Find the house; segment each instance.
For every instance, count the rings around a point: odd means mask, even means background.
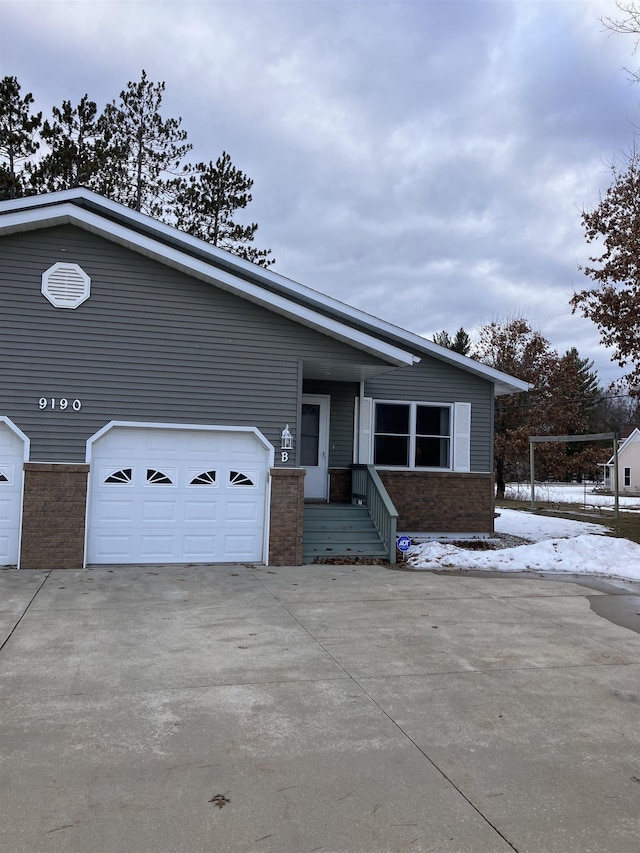
[[[626,430],[628,434],[620,443],[618,449],[618,494],[640,495],[640,429],[635,427]],[[615,460],[613,455],[604,466],[604,488],[612,490],[615,486]]]
[[[0,203],[0,525],[0,563],[28,568],[80,568],[88,564],[254,562],[301,565],[308,502],[360,506],[388,540],[400,531],[489,534],[493,528],[492,436],[494,395],[525,390],[522,382],[85,190],[77,189]]]

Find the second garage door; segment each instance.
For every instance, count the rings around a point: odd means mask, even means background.
[[[90,442],[91,479],[88,524],[87,560],[89,564],[140,563],[243,562],[264,560],[268,473],[270,458],[268,443],[254,430],[114,425]]]
[[[0,566],[18,564],[23,480],[23,463],[28,457],[28,439],[7,417],[0,417]]]

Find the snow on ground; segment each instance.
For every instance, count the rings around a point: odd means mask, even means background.
[[[454,569],[517,572],[528,571],[550,573],[595,574],[640,581],[640,545],[628,540],[606,536],[607,528],[596,524],[534,515],[524,511],[500,509],[500,517],[496,519],[496,531],[532,540],[530,544],[490,551],[476,551],[438,542],[431,542],[412,546],[407,555],[407,562],[413,569],[438,570]]]
[[[543,516],[525,511],[498,508],[499,517],[495,519],[495,528],[496,532],[514,535],[535,542],[547,539],[558,538],[567,538],[584,534],[606,535],[609,531],[606,526],[590,522],[582,522],[561,518]]]
[[[613,507],[615,502],[613,495],[605,495],[594,491],[594,486],[590,484],[586,485],[547,483],[537,483],[535,487],[535,495],[536,501],[547,503],[569,503],[582,505],[589,508],[598,507]],[[506,489],[505,498],[513,500],[522,500],[525,505],[530,502],[531,490],[530,484],[516,483],[509,483]],[[640,511],[640,497],[624,495],[619,495],[619,506],[627,511]]]

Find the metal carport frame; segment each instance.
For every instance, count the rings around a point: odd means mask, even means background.
[[[619,494],[618,471],[618,434],[614,432],[612,433],[603,433],[583,435],[539,436],[530,436],[529,440],[530,444],[530,470],[531,492],[531,509],[536,510],[535,493],[535,443],[574,442],[581,442],[605,440],[613,440],[614,470],[614,517],[618,518],[619,514]]]

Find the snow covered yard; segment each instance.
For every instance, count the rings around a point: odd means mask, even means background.
[[[560,504],[571,504],[593,509],[598,508],[613,508],[615,502],[613,495],[608,495],[597,492],[592,484],[582,485],[575,484],[537,483],[535,487],[535,498],[537,503]],[[529,484],[515,483],[509,483],[506,488],[505,499],[514,500],[529,504],[531,496],[531,488]],[[640,512],[640,497],[626,495],[619,495],[619,507],[629,512]]]
[[[437,542],[430,542],[412,546],[407,555],[407,562],[413,569],[444,570],[448,569],[517,572],[529,571],[551,573],[593,574],[640,581],[640,545],[628,540],[607,536],[608,528],[602,525],[537,515],[524,511],[500,508],[500,514],[495,523],[496,532],[526,539],[530,543],[493,551],[477,551]]]

